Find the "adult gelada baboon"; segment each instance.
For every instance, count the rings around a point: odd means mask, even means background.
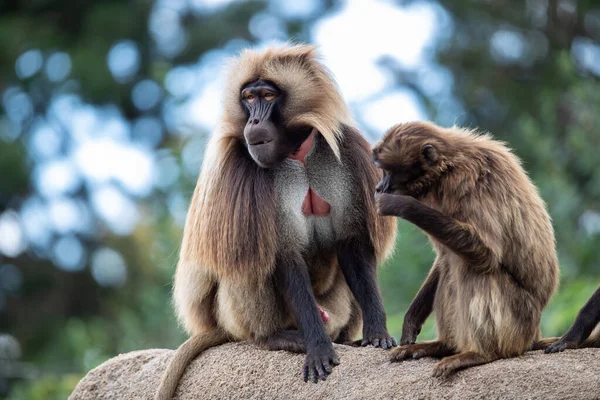
[[[392,360],[397,361],[428,356],[444,358],[434,366],[433,376],[446,376],[459,369],[487,363],[497,359],[517,356],[528,350],[541,336],[539,325],[542,311],[558,286],[558,265],[553,227],[545,205],[536,188],[522,168],[519,159],[502,143],[469,130],[456,128],[444,129],[429,122],[400,124],[390,129],[373,151],[375,162],[385,173],[378,187],[378,209],[381,214],[398,216],[414,224],[427,233],[437,253],[437,257],[429,274],[405,315],[400,347],[394,349]],[[438,340],[414,344],[423,323],[433,310],[436,316]]]
[[[395,235],[395,221],[376,216],[373,190],[381,174],[372,163],[369,145],[353,125],[349,112],[330,73],[319,61],[314,46],[294,45],[257,51],[247,50],[232,61],[225,91],[224,110],[221,120],[208,145],[201,173],[189,208],[175,281],[174,300],[178,316],[191,338],[179,348],[165,371],[158,398],[171,398],[188,363],[204,349],[229,341],[250,340],[267,349],[307,353],[302,375],[305,380],[325,379],[339,361],[331,342],[348,343],[362,330],[363,343],[386,349],[396,345],[386,329],[386,317],[376,279],[376,266],[391,250]]]

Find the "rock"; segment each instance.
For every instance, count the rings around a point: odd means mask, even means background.
[[[372,348],[356,348],[340,345],[334,345],[341,361],[326,381],[315,384],[302,382],[301,370],[305,356],[282,351],[274,352],[262,350],[248,343],[229,343],[206,351],[190,364],[178,388],[176,399],[334,399],[513,399],[517,398],[556,399],[600,399],[600,349],[568,350],[562,353],[545,355],[542,351],[530,352],[518,358],[502,360],[464,370],[445,380],[430,377],[435,360],[425,359],[396,363],[388,362],[389,352]],[[79,383],[69,398],[71,400],[104,399],[152,399],[158,387],[161,375],[174,351],[161,349],[152,349],[119,355],[89,372]]]

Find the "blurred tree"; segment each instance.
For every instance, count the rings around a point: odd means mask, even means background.
[[[0,333],[7,332],[20,341],[23,361],[9,371],[0,364],[0,397],[13,385],[12,399],[65,399],[83,373],[116,354],[140,348],[177,346],[185,337],[176,324],[170,303],[170,283],[180,238],[182,221],[196,177],[207,132],[177,116],[192,112],[184,106],[196,90],[206,90],[216,77],[198,72],[197,65],[208,64],[237,49],[272,38],[311,40],[311,26],[341,5],[337,2],[315,0],[313,11],[296,17],[279,11],[293,5],[280,1],[205,2],[193,0],[95,0],[76,2],[61,0],[4,0],[0,5],[0,172]],[[509,142],[525,163],[548,205],[556,227],[564,284],[544,316],[544,334],[555,335],[563,332],[599,281],[597,249],[600,243],[600,178],[594,153],[600,144],[600,8],[595,1],[531,0],[519,8],[504,0],[423,2],[436,10],[438,37],[427,64],[409,69],[388,56],[380,64],[393,72],[396,86],[412,90],[426,107],[436,123],[478,126]],[[391,331],[399,336],[403,315],[433,260],[433,251],[422,232],[401,221],[398,251],[381,271],[381,280]],[[137,175],[124,175],[105,158],[117,152]],[[199,117],[211,119],[215,109],[203,104]],[[421,337],[432,338],[434,325],[430,319]],[[399,7],[420,2],[396,1]]]

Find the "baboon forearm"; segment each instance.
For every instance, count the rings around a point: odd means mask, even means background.
[[[326,333],[312,289],[307,267],[302,259],[300,255],[296,256],[278,257],[275,272],[276,283],[284,298],[289,306],[302,333],[307,347],[307,351],[316,346],[330,343],[330,339]]]
[[[407,312],[404,318],[404,324],[407,328],[412,327],[416,328],[419,331],[433,310],[433,306],[439,280],[439,269],[435,264],[431,271],[415,297],[411,303]]]
[[[415,199],[411,198],[412,200],[400,207],[401,212],[399,216],[408,221],[414,224],[433,237],[452,251],[466,260],[469,265],[477,267],[484,270],[488,270],[494,267],[494,259],[493,254],[469,224],[458,221],[422,203]]]
[[[387,332],[386,323],[386,316],[381,295],[377,283],[374,249],[365,237],[364,241],[354,240],[350,240],[343,244],[340,249],[338,255],[338,261],[350,289],[357,300],[363,312],[363,321],[364,329],[380,333]]]
[[[563,340],[570,342],[580,343],[587,339],[600,321],[600,288],[599,286],[591,297],[579,312],[576,319],[573,324],[565,334]]]
[[[432,311],[435,297],[439,280],[439,267],[435,263],[431,271],[415,297],[412,302],[404,318],[402,329],[402,333],[400,345],[406,345],[415,343],[424,323]]]

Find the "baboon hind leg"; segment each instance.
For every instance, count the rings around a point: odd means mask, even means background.
[[[350,318],[348,322],[340,331],[337,337],[334,341],[334,343],[347,345],[354,346],[359,346],[362,340],[355,340],[357,336],[361,333],[362,325],[362,312],[356,300],[352,300],[352,305]]]
[[[461,353],[451,356],[443,358],[442,360],[435,364],[432,375],[435,377],[446,377],[459,370],[474,366],[485,364],[494,360],[487,358],[476,352],[464,352],[466,353]]]
[[[439,358],[446,357],[455,353],[451,348],[441,341],[433,341],[429,342],[424,342],[401,346],[392,350],[391,362],[412,359],[419,359],[423,357],[430,357]]]
[[[282,350],[297,353],[306,353],[306,346],[302,335],[299,330],[281,330],[267,337],[255,339],[256,344],[263,349],[274,351]]]

